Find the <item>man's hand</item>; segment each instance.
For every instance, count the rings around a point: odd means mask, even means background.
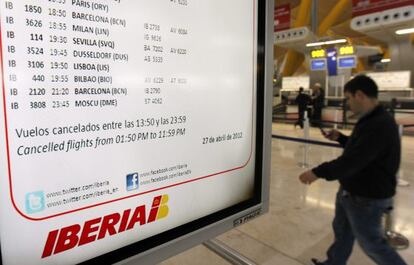
[[[311,184],[319,178],[310,170],[303,173],[299,176],[300,181],[304,184]]]
[[[333,129],[329,131],[322,131],[323,136],[328,139],[333,141],[337,141],[340,135],[340,132],[334,129]]]

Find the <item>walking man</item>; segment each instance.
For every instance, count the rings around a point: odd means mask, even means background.
[[[395,250],[390,247],[385,239],[382,224],[382,215],[392,209],[392,199],[396,192],[397,179],[396,175],[399,167],[401,149],[398,128],[394,119],[377,101],[378,89],[374,81],[367,76],[361,75],[355,77],[344,86],[344,93],[352,112],[361,115],[351,135],[348,137],[335,130],[323,134],[326,138],[339,142],[344,148],[342,155],[332,161],[323,163],[309,171],[303,173],[298,177],[303,184],[310,184],[319,179],[324,179],[329,181],[338,180],[341,184],[336,198],[335,213],[333,225],[335,239],[327,252],[327,259],[323,261],[312,259],[314,265],[346,265],[347,261],[351,254],[355,239],[359,242],[362,249],[377,265],[407,265]]]

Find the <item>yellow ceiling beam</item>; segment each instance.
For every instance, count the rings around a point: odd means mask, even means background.
[[[348,0],[341,0],[337,2],[337,3],[328,14],[325,18],[320,24],[318,30],[318,36],[325,35],[329,28],[336,24],[337,21],[340,16],[344,11],[350,3],[350,1]]]
[[[309,70],[309,65],[305,60],[302,64],[302,66],[305,70],[307,73]]]
[[[309,16],[311,8],[312,2],[312,0],[302,0],[300,4],[298,12],[294,26],[295,28],[304,26],[308,24],[310,16]]]
[[[304,55],[298,52],[291,50],[289,50],[286,55],[286,62],[283,71],[283,76],[292,76],[299,67],[300,67],[304,60]]]
[[[297,68],[303,63],[304,59],[304,58],[303,54],[297,52],[290,49],[287,53],[286,56],[286,60],[284,68],[282,74],[284,76],[289,76],[293,75]],[[294,24],[294,28],[301,27],[306,25],[309,23],[311,6],[312,2],[312,0],[302,0],[300,4],[298,12],[295,23]]]
[[[358,60],[356,68],[356,73],[360,73],[364,71],[365,71],[364,61],[360,58],[358,58]]]
[[[383,48],[383,54],[384,52],[383,58],[385,58],[389,59],[390,57],[390,52],[389,48],[385,49],[385,51]]]

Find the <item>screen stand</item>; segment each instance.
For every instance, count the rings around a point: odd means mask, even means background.
[[[237,265],[257,265],[256,263],[241,254],[223,243],[218,240],[214,239],[210,239],[212,240],[205,241],[203,244],[209,249],[213,252],[220,256],[232,264]]]

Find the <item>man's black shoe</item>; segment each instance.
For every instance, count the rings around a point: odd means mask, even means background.
[[[313,263],[313,265],[323,265],[325,264],[321,262],[317,259],[313,258],[311,260]]]

